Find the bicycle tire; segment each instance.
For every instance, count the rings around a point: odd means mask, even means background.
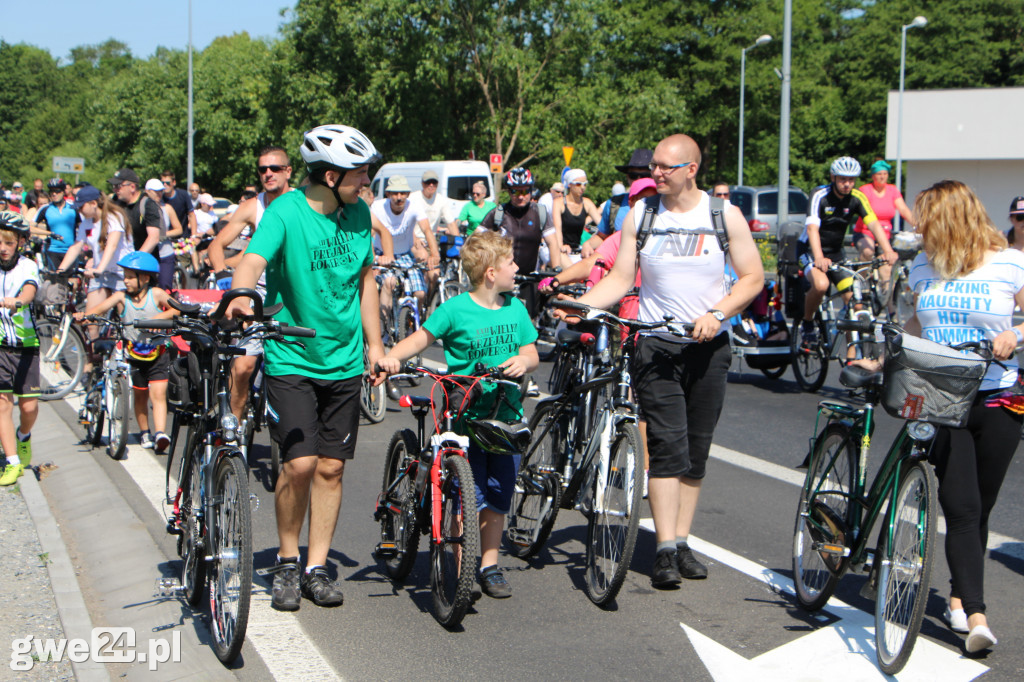
[[[112,393],[110,414],[108,416],[108,455],[115,460],[123,460],[127,451],[127,440],[132,403],[130,386],[126,377],[119,375],[113,379],[108,388]]]
[[[214,478],[214,494],[219,503],[207,533],[213,542],[209,581],[211,617],[211,644],[218,659],[225,664],[231,664],[237,657],[244,643],[252,589],[252,542],[251,511],[247,467],[240,451],[234,451],[222,457],[217,466]]]
[[[855,510],[851,502],[856,472],[857,462],[849,427],[838,423],[830,423],[815,441],[813,453],[801,491],[795,525],[793,545],[793,577],[797,601],[804,610],[818,611],[829,599],[848,564],[848,558],[813,551],[812,542],[824,541],[846,544],[846,533]],[[816,489],[820,491],[810,501],[811,491]],[[821,529],[822,524],[829,529],[828,534]],[[816,521],[814,526],[808,522],[809,517]]]
[[[457,281],[448,280],[450,281],[445,282],[443,287],[444,291],[444,294],[442,303],[459,295],[465,291],[461,284]]]
[[[876,650],[879,666],[886,674],[895,675],[903,669],[913,650],[922,623],[930,585],[929,581],[934,555],[937,509],[937,484],[934,472],[928,463],[919,461],[905,471],[891,502],[892,508],[885,518],[892,521],[892,545],[889,544],[889,523],[883,524],[881,545],[885,550],[876,560],[880,561],[875,616]]]
[[[403,340],[416,331],[417,327],[416,320],[412,309],[408,305],[403,305],[398,309],[397,321],[396,336],[399,341]]]
[[[73,323],[68,328],[68,338],[64,341],[58,357],[48,362],[43,361],[53,345],[61,343],[60,333],[61,319],[53,317],[46,317],[36,322],[36,332],[39,340],[40,372],[41,385],[39,399],[45,401],[61,399],[70,394],[79,384],[84,373],[87,349],[86,340],[81,330]]]
[[[189,469],[187,485],[182,487],[182,499],[179,506],[182,523],[182,534],[179,538],[179,555],[182,560],[182,575],[181,582],[186,602],[192,607],[198,606],[204,593],[206,573],[204,532],[199,516],[202,511],[196,507],[202,503],[200,494],[202,470],[201,465],[196,453],[191,453],[191,465]],[[191,438],[187,438],[187,442],[191,443]]]
[[[381,497],[382,510],[380,515],[381,543],[394,543],[396,548],[395,556],[383,560],[388,577],[397,582],[403,581],[412,570],[417,554],[420,534],[416,522],[416,504],[414,484],[410,476],[405,476],[392,492],[388,493],[400,475],[407,471],[410,463],[418,455],[419,447],[416,436],[410,429],[402,429],[393,435],[387,450]],[[392,506],[400,510],[392,512]]]
[[[585,590],[591,601],[598,605],[604,605],[614,600],[623,583],[632,559],[638,532],[643,490],[643,451],[641,438],[637,424],[623,421],[616,430],[610,452],[608,479],[603,494],[599,495],[599,476],[594,476],[592,503],[588,521],[585,573]]]
[[[360,409],[364,416],[372,423],[380,423],[385,418],[387,410],[387,396],[386,391],[387,387],[384,382],[377,386],[373,386],[373,375],[364,372],[361,379],[360,404]],[[364,349],[364,365],[369,362]]]
[[[433,600],[433,615],[439,623],[447,628],[456,627],[462,620],[470,604],[475,575],[476,563],[480,548],[478,518],[471,467],[463,456],[453,454],[445,457],[442,465],[440,526],[444,535],[439,544],[432,537],[431,550],[431,589]],[[456,537],[447,533],[456,533]]]
[[[175,266],[172,276],[172,289],[177,290],[186,289],[188,280],[185,270],[180,266]]]
[[[828,359],[824,347],[827,336],[827,328],[816,317],[815,324],[818,328],[819,341],[813,348],[805,348],[803,344],[803,326],[799,320],[795,321],[791,338],[791,364],[794,376],[801,389],[807,392],[817,392],[824,384],[828,371]]]
[[[275,491],[282,466],[280,447],[278,443],[275,439],[271,438],[270,449],[270,459],[269,482],[272,490]]]
[[[85,427],[85,433],[86,441],[93,447],[99,446],[102,440],[105,413],[103,407],[102,385],[97,383],[89,388],[85,396],[83,405],[84,416],[86,420]]]
[[[561,445],[564,441],[563,424],[559,418],[560,413],[552,404],[539,408],[532,416],[528,424],[533,434],[529,448],[521,461],[512,498],[505,536],[505,545],[510,554],[525,559],[535,556],[547,541],[558,513],[562,492],[558,463],[561,458]]]

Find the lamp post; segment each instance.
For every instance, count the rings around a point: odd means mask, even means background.
[[[791,58],[792,26],[792,0],[784,0],[784,14],[781,86],[780,107],[778,180],[779,192],[785,193],[786,201],[777,201],[778,223],[780,229],[788,220],[789,215],[788,209],[790,123]]]
[[[741,72],[740,95],[739,128],[739,138],[738,143],[739,147],[738,160],[738,185],[743,185],[744,131],[745,84],[745,56],[747,51],[770,42],[772,39],[770,35],[764,34],[757,39],[754,44],[741,50]]]
[[[897,190],[902,191],[902,152],[901,148],[902,140],[903,100],[905,73],[907,31],[912,28],[924,27],[927,23],[927,19],[922,16],[916,16],[910,24],[902,26],[901,33],[901,51],[899,85],[898,104],[897,140],[896,184]],[[901,217],[897,215],[897,228],[901,227]]]
[[[188,107],[187,114],[188,118],[187,127],[187,180],[186,189],[192,184],[194,167],[193,160],[193,140],[194,136],[193,119],[193,55],[192,32],[192,1],[189,0],[188,9],[188,25],[189,39],[188,62]]]

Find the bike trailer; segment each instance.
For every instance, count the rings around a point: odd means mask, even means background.
[[[734,356],[744,358],[751,369],[768,370],[785,368],[789,364],[790,356],[790,345],[789,328],[782,310],[781,291],[776,281],[768,281],[762,291],[742,314],[732,317],[732,327],[729,334]]]

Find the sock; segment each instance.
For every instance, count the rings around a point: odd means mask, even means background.
[[[25,442],[29,441],[31,437],[31,433],[25,434],[21,434],[20,428],[16,431],[17,439],[21,442]]]
[[[489,572],[497,571],[497,566],[498,565],[494,564],[486,567],[481,567],[480,571],[480,575],[483,575]]]
[[[278,554],[276,557],[277,564],[288,563],[294,563],[299,564],[299,557],[291,557],[283,558]]]
[[[15,465],[20,464],[20,458],[16,455],[12,457],[8,456],[5,462],[9,465]]]
[[[688,548],[688,536],[677,536],[676,543],[676,548]]]
[[[314,569],[319,568],[325,568],[324,566],[320,565],[310,565],[305,568],[305,574],[309,575]]]
[[[669,541],[658,542],[657,547],[657,553],[661,553],[663,551],[670,551],[674,552],[676,550],[676,546],[675,541],[671,540],[667,540]]]

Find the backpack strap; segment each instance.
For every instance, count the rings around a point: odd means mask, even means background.
[[[639,266],[639,261],[640,253],[644,247],[653,227],[653,223],[660,207],[660,194],[644,199],[644,213],[637,231],[636,252],[637,263]]]
[[[712,224],[715,231],[716,237],[723,254],[727,256],[729,249],[729,237],[725,226],[724,205],[724,199],[721,197],[711,197],[709,206]]]
[[[504,204],[498,204],[496,208],[493,211],[493,222],[494,230],[500,233],[503,220],[504,216]]]

